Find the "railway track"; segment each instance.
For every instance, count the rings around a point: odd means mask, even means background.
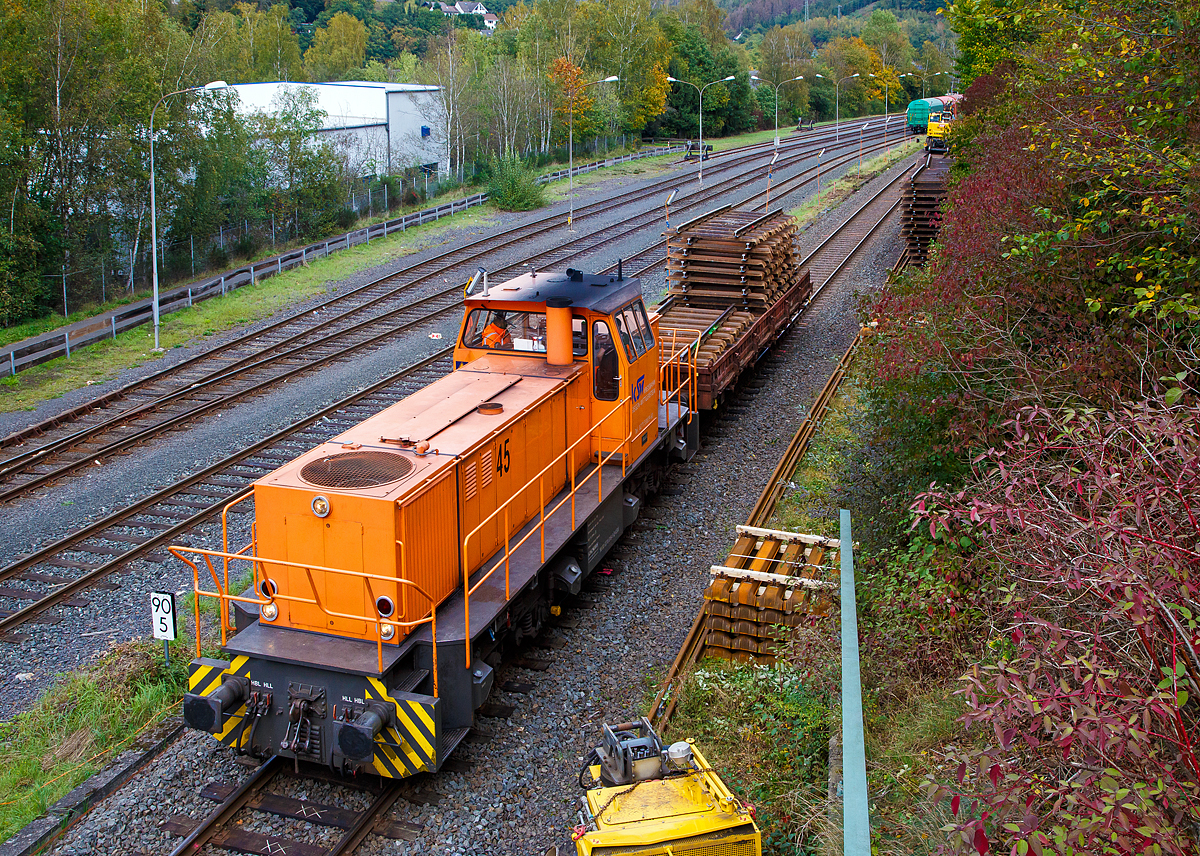
[[[297,324],[307,328],[311,319],[331,313],[340,318],[348,311],[369,309],[380,300],[380,291],[400,277],[442,265],[454,258],[472,260],[480,253],[511,245],[561,226],[561,215],[550,214],[457,247],[428,259],[408,265],[401,270],[208,350],[181,364],[168,368],[23,430],[0,438],[0,449],[17,446],[40,438],[64,424],[71,423],[96,410],[127,399],[132,400],[134,409],[140,408],[174,392],[227,372],[292,335]],[[614,199],[583,206],[575,213],[579,222],[634,201],[657,199],[661,192],[691,183],[691,176],[674,176],[620,195]],[[744,159],[751,160],[768,151],[769,145],[764,143],[728,150],[713,158],[718,163],[712,168],[717,174],[736,167]],[[811,150],[828,143],[827,135],[800,138],[785,145],[784,149]],[[0,462],[0,473],[26,458],[41,453],[46,444],[40,444]],[[327,319],[317,323],[326,326],[331,322]]]
[[[188,816],[175,816],[160,824],[161,829],[185,836],[172,852],[172,856],[191,856],[207,846],[245,853],[273,853],[294,856],[346,856],[353,853],[371,833],[394,839],[412,839],[419,826],[382,820],[406,790],[401,781],[387,779],[363,780],[339,778],[306,768],[302,777],[298,768],[289,776],[286,764],[277,756],[265,761],[240,787],[210,782],[200,795],[220,802],[214,811],[198,824]],[[329,786],[330,804],[289,795],[306,791],[317,781]],[[288,818],[287,834],[280,834],[257,820],[261,817]]]
[[[449,370],[449,348],[325,409],[166,488],[18,560],[0,570],[0,635],[34,619],[53,620],[58,616],[43,617],[54,605],[81,606],[77,595],[136,558],[165,559],[153,550],[191,530],[230,502],[246,494],[255,480],[314,446],[425,385]],[[845,224],[820,246],[827,247],[846,228]],[[861,207],[848,223],[862,215],[870,203]],[[714,191],[713,196],[728,192],[727,186]],[[815,301],[828,279],[814,292]],[[416,319],[411,324],[427,323],[427,319]]]
[[[809,268],[815,282],[814,293],[801,313],[808,312],[830,285],[898,207],[902,199],[895,187],[920,164],[910,164],[875,195],[863,204],[837,229],[806,256],[801,265]],[[748,516],[745,525],[753,527],[767,527],[787,483],[799,465],[850,367],[856,350],[868,328],[860,328],[831,373],[773,471]],[[701,655],[706,611],[702,603],[695,619],[664,679],[650,709],[649,719],[657,730],[665,728],[675,708],[677,684]],[[893,269],[893,273],[905,264],[908,255],[902,255]]]
[[[289,334],[295,320],[335,309],[334,300],[198,357],[188,368],[173,376],[173,387],[161,392],[157,385],[166,378],[158,377],[130,392],[132,406],[0,461],[0,502],[9,502],[94,463],[123,452],[154,437],[308,371],[339,361],[432,323],[456,310],[461,300],[457,283],[466,278],[468,261],[473,266],[480,258],[465,255],[482,240],[439,257],[440,265],[409,279],[410,268],[352,291],[353,305]],[[653,209],[628,220],[620,229],[594,230],[546,253],[530,254],[493,272],[497,275],[510,275],[535,262],[544,267],[559,266],[621,239],[653,222],[659,214]],[[678,210],[691,210],[762,177],[754,166],[723,184],[688,196]],[[776,186],[777,199],[804,183],[809,170]],[[528,239],[529,235],[522,232],[491,247],[497,250]],[[801,161],[812,153],[799,146],[784,165]],[[663,189],[657,185],[637,192],[638,198],[647,198]],[[845,156],[824,166],[827,171],[854,159]],[[605,212],[624,202],[593,206]],[[253,349],[240,357],[241,347]],[[539,233],[553,227],[539,226]]]
[[[831,249],[845,249],[852,252],[856,250],[855,241],[861,242],[865,233],[855,231],[851,223],[857,216],[858,211],[819,246],[805,256],[799,264],[803,268],[821,261],[824,253]],[[664,266],[666,262],[665,242],[657,243],[623,262],[630,267],[633,276],[643,276]],[[781,181],[771,189],[771,196],[781,200],[815,179],[818,170],[810,169]],[[836,264],[831,263],[812,268],[814,284],[814,297],[836,274],[841,268]],[[859,156],[855,154],[832,160],[820,168],[825,172],[856,160]],[[766,191],[753,195],[738,203],[738,207],[752,207],[767,196]],[[869,231],[874,231],[900,202],[898,198],[882,216],[875,220]],[[863,151],[873,154],[888,147],[887,143],[878,143]],[[906,172],[891,182],[884,191],[890,191]],[[858,209],[877,202],[878,197],[874,196]],[[602,272],[610,274],[617,268],[613,265]],[[838,244],[830,246],[836,238]]]

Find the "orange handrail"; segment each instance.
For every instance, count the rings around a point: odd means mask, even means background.
[[[625,415],[624,406],[632,402],[631,396],[627,396],[618,402],[616,407],[593,425],[537,474],[499,506],[464,537],[461,555],[463,574],[464,604],[464,625],[466,636],[466,668],[470,667],[470,623],[469,606],[470,596],[503,564],[505,568],[505,581],[506,599],[510,595],[509,562],[511,553],[522,545],[536,532],[544,532],[545,520],[570,499],[572,503],[572,515],[574,523],[574,494],[593,476],[589,473],[581,482],[575,483],[575,473],[571,473],[571,491],[547,515],[543,504],[543,513],[538,525],[513,545],[510,538],[507,517],[509,506],[523,495],[535,480],[540,482],[544,475],[573,453],[577,446],[592,440],[594,434],[614,415]],[[499,560],[472,586],[469,581],[471,570],[469,562],[469,542],[485,526],[501,513],[506,515],[504,534],[504,557]],[[621,442],[606,456],[601,457],[594,472],[597,477],[599,498],[603,497],[602,479],[601,474],[603,468],[633,436],[631,417],[630,428]],[[626,456],[622,456],[622,474],[627,464]]]
[[[252,490],[241,497],[236,499],[224,506],[221,516],[223,549],[228,550],[228,516],[231,509],[235,506],[245,501],[253,498],[254,494]],[[256,546],[256,521],[252,524],[251,539],[247,545],[237,552],[238,555],[244,554],[249,550],[253,550]],[[225,589],[229,588],[229,560],[225,559],[223,563]],[[221,608],[221,618],[223,629],[228,623],[228,614],[223,602]]]
[[[218,598],[220,606],[222,646],[227,643],[229,604],[239,602],[264,606],[274,600],[312,605],[328,616],[377,624],[377,652],[380,671],[383,667],[381,628],[411,628],[427,623],[432,624],[434,693],[438,694],[436,612],[433,598],[417,584],[404,578],[258,557],[256,524],[252,525],[251,542],[235,553],[228,552],[228,515],[232,507],[254,496],[250,493],[226,505],[222,513],[223,551],[171,546],[169,551],[192,568],[196,611],[196,649],[198,658],[201,652],[200,596]],[[633,440],[634,432],[631,394],[622,400],[464,537],[462,547],[466,667],[471,667],[469,597],[504,564],[506,600],[511,597],[510,558],[537,531],[541,540],[541,561],[545,561],[545,522],[570,501],[572,531],[576,526],[575,497],[592,476],[591,472],[578,482],[574,465],[577,447],[593,438],[614,415],[626,419],[627,433],[609,454],[601,453],[595,471],[599,501],[603,499],[603,467]],[[431,604],[430,615],[422,619],[404,622],[386,619],[379,615],[356,615],[336,612],[320,602],[312,575],[313,570],[360,578],[373,604],[375,600],[371,580],[412,587]],[[693,401],[697,380],[696,356],[702,332],[670,327],[670,353],[663,346],[666,339],[659,337],[659,358],[660,406],[676,399],[682,407],[686,389],[688,402]],[[240,560],[253,564],[255,595],[263,593],[260,583],[266,579],[265,563],[304,570],[313,592],[313,599],[274,592],[271,597],[246,598],[229,593],[229,563]],[[504,555],[472,586],[469,579],[471,572],[468,561],[470,540],[499,515],[504,514]],[[538,482],[540,514],[536,527],[513,545],[510,535],[510,506],[534,484]],[[553,469],[567,460],[570,488],[567,495],[550,509],[546,505],[544,477]],[[217,591],[206,591],[200,587],[199,564],[186,557],[185,553],[203,558]],[[212,558],[222,559],[223,573],[218,577]],[[622,476],[627,473],[628,455],[621,454]],[[403,574],[407,554],[399,540]],[[693,408],[688,407],[688,422],[693,418]],[[693,338],[680,338],[685,334],[694,334]]]
[[[694,399],[694,393],[698,386],[698,351],[703,331],[696,329],[669,327],[670,353],[664,346],[664,338],[660,333],[660,388],[662,392],[662,404],[669,404],[674,398],[682,405],[683,389],[687,388],[689,405]],[[668,375],[678,378],[678,384],[668,393]],[[695,408],[689,406],[687,417],[689,425],[694,417]],[[679,378],[681,366],[685,369],[686,380]],[[679,339],[681,335],[690,335],[690,338]]]
[[[470,596],[477,590],[503,565],[505,569],[505,599],[510,599],[510,556],[537,532],[541,539],[541,560],[545,562],[545,527],[547,519],[551,517],[567,502],[571,502],[572,531],[575,527],[575,495],[591,477],[591,472],[577,484],[573,467],[569,467],[571,490],[553,508],[546,510],[543,477],[565,459],[573,465],[575,448],[591,439],[609,419],[618,414],[628,417],[626,435],[607,456],[602,455],[594,471],[597,478],[598,500],[603,500],[602,470],[605,464],[630,442],[635,434],[632,410],[632,396],[627,396],[568,447],[485,518],[464,537],[461,554],[464,598],[465,664],[468,669],[471,663],[470,628]],[[701,331],[696,331],[696,337],[684,347],[673,351],[663,363],[660,337],[660,387],[663,397],[659,404],[666,403],[680,395],[683,388],[695,389],[695,360],[684,359],[698,344]],[[504,555],[483,574],[474,585],[470,585],[469,541],[503,512],[505,516]],[[534,481],[538,481],[540,513],[537,525],[513,545],[509,534],[509,507],[533,485]],[[678,384],[668,392],[665,373],[677,360],[688,369]],[[628,462],[626,455],[621,455],[622,476],[626,473]]]
[[[436,609],[431,608],[429,617],[411,621],[400,621],[386,618],[378,614],[366,615],[338,612],[321,603],[312,573],[317,571],[361,579],[372,602],[375,603],[371,580],[408,586],[414,589],[432,605],[434,599],[416,583],[399,577],[306,564],[284,560],[268,559],[236,553],[199,548],[170,546],[169,551],[192,568],[196,610],[196,656],[201,657],[201,625],[200,596],[220,599],[222,615],[226,614],[231,603],[253,604],[261,607],[276,601],[314,606],[329,617],[363,621],[375,624],[377,628],[376,640],[379,671],[383,671],[382,647],[383,643],[382,628],[389,625],[397,630],[413,628],[427,623],[431,624],[433,643],[432,651],[434,695],[438,696]],[[313,593],[312,598],[275,592],[271,597],[259,597],[249,598],[229,593],[213,565],[214,557],[227,563],[232,560],[250,561],[255,567],[255,595],[262,595],[258,569],[265,563],[304,570]],[[199,566],[201,557],[217,590],[208,591],[201,588]],[[222,621],[221,642],[223,646],[227,643],[227,627]],[[186,553],[197,557],[197,561],[188,558]]]

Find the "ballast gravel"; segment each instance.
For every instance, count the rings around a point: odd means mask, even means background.
[[[400,799],[390,816],[421,827],[414,841],[369,837],[360,854],[542,854],[552,845],[569,854],[580,792],[575,781],[583,757],[599,738],[599,725],[641,716],[648,691],[671,662],[693,621],[711,565],[720,562],[811,402],[857,330],[856,294],[879,289],[900,249],[895,218],[872,241],[863,255],[787,334],[761,363],[727,412],[702,416],[702,448],[693,461],[675,466],[663,491],[646,503],[639,520],[618,543],[589,588],[594,603],[566,610],[566,624],[550,628],[560,647],[529,652],[551,660],[547,671],[530,671],[509,662],[498,668],[492,702],[516,705],[508,720],[479,718],[477,731],[453,756],[470,763],[470,770],[417,777],[405,784],[407,794],[439,793],[437,805]],[[188,732],[113,796],[102,802],[58,841],[55,854],[168,854],[179,840],[157,829],[159,821],[179,813],[200,820],[216,805],[197,796],[208,782],[241,783],[251,772],[208,736]],[[45,676],[87,660],[113,640],[146,634],[142,593],[152,588],[190,589],[192,579],[175,564],[138,561],[117,578],[120,589],[88,593],[90,608],[65,611],[60,625],[31,625],[26,643],[0,646],[0,699],[31,698],[29,691],[10,694],[14,683],[44,685]],[[266,815],[256,815],[253,823],[310,840],[329,841],[324,835]],[[841,220],[834,210],[800,235],[801,251],[813,246]],[[203,526],[189,541],[199,546],[219,546],[219,525]],[[527,695],[503,691],[506,680],[534,685]],[[310,792],[308,798],[321,802],[335,795]],[[17,681],[17,672],[37,674],[36,680]],[[867,187],[887,182],[899,166]],[[273,791],[290,794],[278,782]]]

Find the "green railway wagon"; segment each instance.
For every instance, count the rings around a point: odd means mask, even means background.
[[[907,126],[910,134],[922,134],[926,132],[931,109],[940,109],[942,105],[941,98],[925,98],[911,101],[907,109]]]

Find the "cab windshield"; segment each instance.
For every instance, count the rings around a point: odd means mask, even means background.
[[[538,353],[546,353],[546,314],[541,312],[513,311],[480,308],[472,310],[469,314],[463,336],[463,347]],[[573,353],[577,356],[587,355],[586,331],[583,319],[573,318]]]

